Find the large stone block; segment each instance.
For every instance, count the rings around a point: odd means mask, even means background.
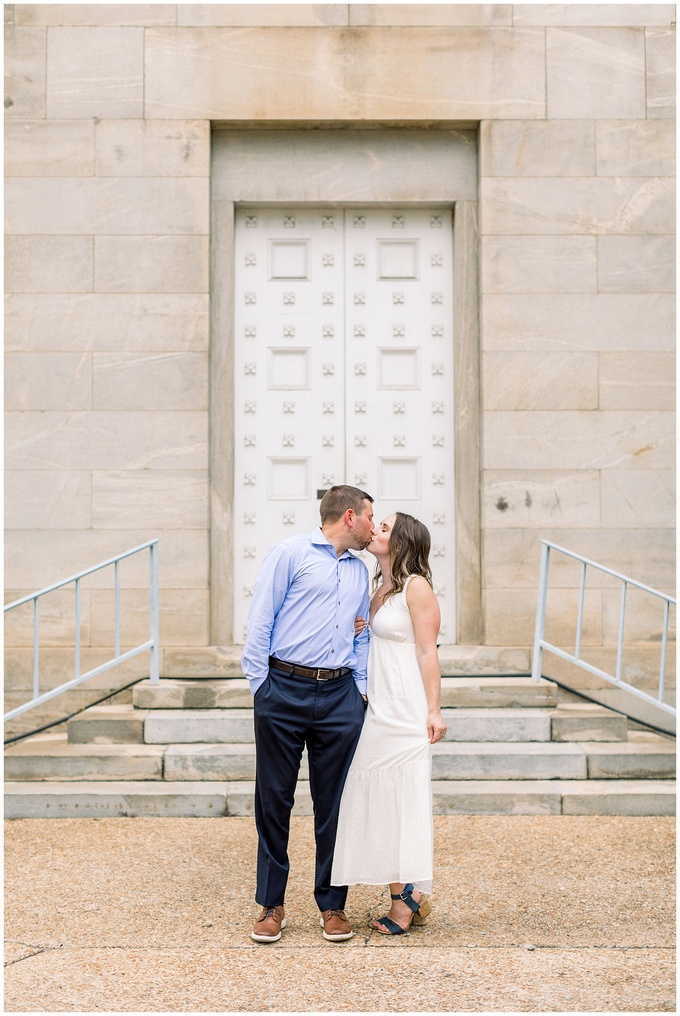
[[[557,686],[542,680],[535,682],[529,677],[510,677],[505,675],[500,677],[443,677],[441,684],[441,699],[442,707],[467,708],[538,708],[553,707],[557,705]]]
[[[210,176],[210,123],[206,120],[182,120],[172,119],[155,121],[137,120],[104,120],[97,123],[95,131],[96,176],[167,177]]]
[[[164,766],[164,776],[166,780],[213,780],[250,781],[255,779],[255,744],[229,744],[211,745],[170,745],[165,753]]]
[[[597,354],[584,352],[510,352],[486,352],[483,357],[483,393],[485,410],[547,410],[570,409],[593,410],[598,408]]]
[[[92,369],[91,354],[85,353],[8,353],[5,362],[5,407],[7,411],[16,411],[87,410],[92,408]]]
[[[458,708],[444,710],[443,714],[447,725],[446,742],[544,742],[550,740],[550,723],[549,710],[534,709],[503,709],[485,708],[477,709]]]
[[[207,414],[199,412],[147,411],[126,413],[116,412],[74,413],[64,412],[43,413],[25,412],[8,414],[6,425],[6,468],[24,469],[33,467],[37,459],[58,469],[179,469],[201,470],[207,468]]]
[[[537,591],[541,540],[545,539],[655,588],[673,587],[675,581],[674,564],[674,534],[666,529],[649,530],[590,528],[567,530],[545,528],[541,529],[486,529],[484,536],[484,574],[487,587],[511,588],[522,587]],[[551,588],[577,590],[580,586],[581,565],[572,558],[553,549],[550,560],[549,579]],[[587,572],[587,586],[594,589],[619,587],[616,580],[590,567]]]
[[[597,122],[597,173],[601,176],[661,176],[674,174],[676,162],[676,132],[674,120],[636,120],[632,121],[605,120]]]
[[[675,291],[676,270],[675,257],[675,242],[673,237],[623,236],[609,237],[599,236],[597,240],[597,270],[599,291],[629,293],[642,292],[657,293],[664,292],[671,293]]]
[[[674,118],[676,109],[675,92],[676,80],[675,30],[650,28],[646,30],[647,94],[647,117]]]
[[[227,783],[210,781],[193,783],[182,783],[159,781],[112,781],[108,784],[86,781],[79,783],[51,783],[47,789],[44,783],[8,783],[5,788],[5,818],[85,818],[150,816],[155,817],[210,817],[223,816],[227,810]]]
[[[36,4],[15,4],[15,25],[73,26],[130,26],[175,25],[175,5],[158,3],[142,4]]]
[[[675,473],[671,470],[656,469],[647,471],[610,469],[602,472],[602,517],[605,524],[614,519],[619,528],[646,529],[673,528],[676,520],[675,485]]]
[[[621,744],[591,743],[586,746],[589,779],[673,779],[675,775],[675,744],[669,739],[659,739],[651,743],[629,743]]]
[[[363,4],[353,3],[349,5],[349,23],[353,26],[367,25],[386,26],[397,26],[401,25],[438,27],[443,26],[498,26],[513,27],[513,4],[467,4],[463,3],[447,4],[409,3],[389,4]]]
[[[483,475],[483,529],[533,528],[537,530],[547,528],[599,528],[601,519],[600,508],[600,472],[592,470],[573,470],[564,472],[551,470],[488,470]]]
[[[24,351],[53,351],[55,347],[65,351],[95,350],[117,352],[154,351],[192,352],[205,351],[208,347],[208,295],[158,294],[134,295],[37,295],[31,296],[9,296],[6,301],[5,340],[7,350]]]
[[[508,468],[523,469],[557,468],[564,469],[672,469],[674,462],[674,431],[672,414],[651,412],[617,412],[538,411],[530,413],[493,412],[485,414],[484,466],[488,469]],[[607,528],[617,528],[616,518],[607,520]]]
[[[587,779],[586,753],[580,745],[555,745],[551,743],[494,744],[448,743],[441,742],[433,749],[432,766],[432,776],[434,780],[503,780],[544,779]]]
[[[46,86],[46,30],[42,28],[5,27],[5,97],[4,106],[6,119],[41,118],[46,115],[45,90]]]
[[[558,294],[552,295],[486,294],[483,298],[483,347],[485,351],[624,351],[661,351],[674,349],[674,298],[664,294]]]
[[[159,621],[160,641],[163,646],[183,645],[205,645],[209,640],[208,624],[209,606],[207,589],[175,589],[163,588],[159,597]],[[149,593],[145,590],[127,589],[120,596],[120,623],[121,637],[129,644],[141,644],[149,639]],[[90,627],[90,642],[92,646],[113,646],[115,636],[115,604],[113,591],[100,589],[90,591],[91,616]]]
[[[506,644],[531,645],[533,641],[538,599],[536,589],[524,589],[509,585],[504,588],[495,585],[491,588],[490,579],[484,594],[485,632],[487,639]],[[576,631],[579,590],[561,589],[548,591],[545,639],[559,646],[574,645]],[[582,646],[600,645],[602,641],[602,623],[601,590],[586,590],[583,617]]]
[[[206,293],[209,288],[208,266],[209,245],[207,236],[99,236],[94,239],[94,289],[99,292],[122,293]]]
[[[252,709],[229,709],[225,710],[151,710],[145,722],[144,739],[146,743],[179,743],[243,744],[252,743],[254,738]]]
[[[675,815],[676,811],[675,781],[638,780],[592,781],[588,780],[585,784],[562,787],[562,814],[567,815],[625,815],[630,816],[653,815]]]
[[[142,682],[133,689],[133,702],[136,707],[146,709],[176,709],[247,708],[252,707],[252,697],[248,680],[236,678],[222,680],[199,679],[195,680],[169,679],[163,678],[155,686],[149,681]]]
[[[5,172],[7,176],[92,176],[94,167],[94,120],[49,121],[33,120],[8,120],[5,126]]]
[[[492,236],[482,237],[481,251],[482,292],[494,293],[593,293],[597,291],[597,276],[596,239],[590,237]]]
[[[6,583],[9,588],[30,591],[42,588],[142,544],[152,536],[160,540],[159,561],[159,583],[161,589],[205,589],[208,584],[207,533],[202,530],[156,530],[152,533],[146,530],[36,530],[32,533],[29,546],[23,531],[10,531],[5,541],[6,553]],[[149,580],[149,556],[145,551],[128,560],[121,567],[121,587],[147,589]],[[87,588],[113,588],[113,566],[88,576]]]
[[[429,28],[254,28],[249,31],[225,28],[148,29],[145,38],[145,113],[149,118],[190,117],[237,121],[260,120],[405,120],[429,119],[542,118],[545,114],[544,30],[522,28],[509,33],[487,28],[442,28],[434,33]]]
[[[607,117],[644,118],[646,114],[645,87],[645,56],[644,29],[615,28],[548,28],[546,32],[547,86],[547,118],[602,118]]]
[[[177,528],[207,528],[209,523],[208,510],[208,474],[201,471],[165,471],[132,470],[111,472],[94,472],[92,476],[92,524],[97,529],[133,527],[142,529],[146,524],[166,529]]]
[[[673,352],[630,352],[621,353],[599,353],[600,408],[604,410],[627,409],[673,410],[675,406],[675,356]]]
[[[208,359],[205,353],[160,353],[93,353],[93,405],[95,409],[105,411],[118,410],[149,411],[166,409],[171,406],[174,412],[208,410]]]
[[[675,9],[673,4],[640,4],[594,3],[586,4],[567,3],[563,4],[513,4],[513,25],[578,26],[602,26],[643,27],[649,25],[669,25],[675,18]]]
[[[496,815],[500,814],[515,815],[559,815],[561,811],[561,782],[545,780],[499,781],[432,781],[434,813],[445,815]]]
[[[85,529],[91,527],[91,477],[90,472],[33,469],[16,471],[7,470],[5,474],[5,528],[10,529],[44,529],[52,527],[60,529]]]
[[[144,724],[147,715],[144,711],[135,709],[130,705],[115,706],[114,705],[94,706],[68,721],[68,744],[116,744],[143,743]]]
[[[47,54],[47,116],[51,118],[98,117],[133,117],[142,115],[144,90],[144,29],[139,27],[111,28],[67,27],[52,27]]]
[[[93,291],[93,242],[91,236],[7,236],[5,244],[5,288],[8,293],[84,293]]]
[[[596,124],[591,120],[548,121],[487,119],[480,126],[480,167],[482,176],[517,177],[586,177],[594,175],[596,154],[595,135]]]
[[[320,4],[259,3],[237,4],[221,4],[217,3],[201,4],[177,4],[177,25],[190,27],[203,26],[223,26],[240,27],[263,26],[270,27],[329,26],[344,26],[348,24],[348,5],[328,3]]]
[[[137,744],[99,745],[95,748],[88,745],[68,745],[65,734],[44,734],[36,736],[5,750],[4,764],[6,780],[91,781],[128,780],[163,780],[163,747]]]
[[[675,200],[673,180],[667,177],[642,179],[594,178],[583,177],[578,179],[560,178],[482,178],[480,185],[481,215],[481,230],[483,234],[570,234],[575,235],[642,234],[673,234]]]
[[[8,233],[51,234],[107,234],[112,235],[205,234],[209,233],[208,180],[203,178],[37,178],[14,178],[7,181],[5,191],[7,203],[6,224]]]

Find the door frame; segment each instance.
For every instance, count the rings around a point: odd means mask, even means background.
[[[449,205],[454,211],[454,463],[457,620],[457,645],[483,645],[481,562],[481,396],[480,381],[477,180],[477,137],[475,129],[406,129],[377,127],[371,130],[323,129],[220,129],[213,132],[211,151],[210,339],[209,365],[210,645],[227,647],[233,643],[233,505],[234,437],[233,433],[234,369],[234,212],[237,204],[272,206],[315,204],[342,207],[373,205]]]

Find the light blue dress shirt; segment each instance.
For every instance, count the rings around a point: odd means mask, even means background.
[[[242,656],[242,665],[253,695],[268,676],[270,655],[285,661],[315,668],[351,668],[359,691],[365,695],[367,685],[366,672],[369,638],[368,625],[358,637],[354,637],[354,617],[369,617],[368,570],[361,559],[347,551],[339,556],[318,527],[312,533],[295,536],[273,546],[267,554],[256,582],[248,618],[246,643]]]

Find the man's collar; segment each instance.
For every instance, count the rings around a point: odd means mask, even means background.
[[[329,547],[337,554],[336,548],[328,540],[323,533],[321,527],[317,527],[311,534],[311,544],[324,545]],[[338,559],[344,559],[352,557],[348,549],[338,556]]]

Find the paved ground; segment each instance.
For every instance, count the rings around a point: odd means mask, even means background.
[[[324,943],[311,894],[313,863],[312,819],[293,819],[287,929],[277,945],[255,945],[248,937],[253,914],[255,831],[250,819],[98,819],[28,820],[5,823],[6,929],[5,1011],[15,1012],[285,1012],[674,1011],[674,818],[506,817],[436,817],[436,884],[428,926],[399,939],[385,938],[367,928],[368,918],[386,912],[386,890],[378,886],[351,889],[347,911],[358,932],[349,943]]]

